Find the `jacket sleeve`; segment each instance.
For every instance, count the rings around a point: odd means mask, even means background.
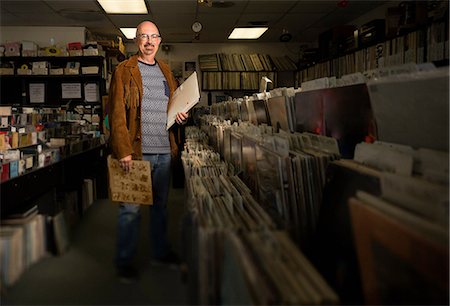
[[[127,121],[125,99],[124,84],[123,75],[124,77],[123,71],[117,71],[122,68],[119,65],[114,72],[110,86],[109,95],[109,109],[110,113],[109,116],[111,133],[110,131],[110,141],[112,153],[115,158],[120,159],[129,155],[132,155],[133,151],[132,146],[130,142],[129,133],[127,125]]]

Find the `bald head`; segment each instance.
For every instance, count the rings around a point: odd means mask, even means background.
[[[150,21],[144,21],[137,25],[136,30],[136,38],[139,34],[144,33],[146,33],[144,29],[151,28],[156,29],[156,32],[159,33],[159,30],[155,23],[154,23]]]

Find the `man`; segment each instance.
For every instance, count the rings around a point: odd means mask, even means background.
[[[123,170],[128,172],[132,159],[141,159],[150,161],[152,169],[153,199],[154,204],[150,208],[150,227],[151,255],[153,260],[162,263],[177,263],[177,257],[171,250],[166,236],[167,214],[167,205],[171,168],[171,159],[178,156],[178,147],[174,130],[178,124],[183,124],[189,118],[187,113],[177,113],[176,122],[169,131],[166,130],[167,114],[167,109],[170,104],[173,93],[177,86],[176,81],[167,65],[155,58],[161,42],[161,37],[157,26],[149,21],[144,21],[137,26],[135,42],[138,47],[138,53],[118,65],[114,72],[109,92],[110,124],[111,131],[110,142],[113,156],[118,159]],[[117,249],[115,261],[119,277],[123,280],[133,280],[137,278],[137,272],[132,265],[132,260],[137,250],[140,216],[139,211],[140,205],[122,203],[119,207]]]

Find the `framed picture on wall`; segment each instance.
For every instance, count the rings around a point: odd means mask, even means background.
[[[188,62],[184,62],[184,67],[183,76],[185,79],[189,77],[195,70],[196,72],[196,62],[194,61],[190,61]]]

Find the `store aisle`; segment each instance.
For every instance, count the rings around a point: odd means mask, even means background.
[[[144,207],[142,217],[141,236],[137,266],[140,272],[140,280],[133,284],[121,284],[116,276],[113,261],[116,227],[117,206],[109,201],[104,199],[97,201],[90,207],[72,233],[72,243],[70,249],[61,256],[48,256],[28,269],[14,286],[8,289],[6,295],[2,297],[1,305],[183,305],[187,304],[187,285],[182,280],[180,271],[164,266],[154,266],[150,264],[149,255],[149,245],[146,234],[148,230],[148,207]],[[171,189],[169,202],[169,238],[175,250],[179,252],[180,244],[180,226],[183,209],[183,189]]]

